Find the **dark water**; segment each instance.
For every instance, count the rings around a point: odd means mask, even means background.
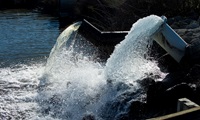
[[[9,64],[18,62],[27,61],[31,59],[35,59],[35,60],[43,58],[48,56],[50,52],[51,49],[55,43],[57,38],[60,33],[59,26],[59,22],[58,18],[43,14],[38,13],[36,12],[25,10],[6,10],[4,11],[0,11],[0,66],[4,66]]]

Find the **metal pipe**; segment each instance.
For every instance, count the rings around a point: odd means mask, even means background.
[[[178,62],[180,62],[183,57],[185,54],[185,49],[187,45],[188,47],[188,45],[174,30],[166,23],[167,19],[165,16],[160,17],[164,20],[164,22],[160,29],[155,33],[153,34],[152,38],[164,49]]]

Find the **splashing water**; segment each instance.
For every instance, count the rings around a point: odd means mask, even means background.
[[[92,44],[88,42],[77,33],[77,30],[81,23],[75,23],[67,28],[59,37],[56,44],[53,48],[47,63],[44,76],[41,80],[40,84],[41,88],[39,92],[40,94],[38,98],[42,107],[42,111],[51,116],[56,118],[56,117],[64,119],[81,119],[86,111],[93,111],[90,105],[96,102],[99,96],[101,90],[106,82],[103,71],[103,66],[99,63],[94,60],[96,56],[97,52],[97,48],[95,48]],[[69,38],[62,38],[67,35]]]
[[[163,21],[160,17],[153,15],[150,16],[142,19],[141,19],[134,24],[133,25],[129,33],[126,37],[125,40],[116,46],[115,50],[108,60],[106,64],[106,72],[108,79],[119,81],[129,80],[131,81],[140,79],[144,77],[144,73],[148,73],[155,72],[159,71],[155,62],[148,60],[148,55],[147,53],[149,49],[148,46],[151,44],[148,42],[152,42],[150,38],[151,35],[156,32],[163,23]]]
[[[26,120],[31,119],[38,115],[36,111],[40,108],[39,107],[36,101],[37,91],[37,87],[39,83],[39,79],[42,75],[45,67],[44,64],[40,63],[35,64],[35,63],[30,66],[21,64],[19,65],[11,66],[13,67],[0,68],[0,119],[3,120],[17,120],[24,119]]]
[[[80,35],[78,34],[77,30],[81,24],[79,23],[74,24],[69,27],[58,37],[57,42],[52,51],[45,66],[39,63],[35,64],[14,66],[13,68],[0,68],[0,114],[0,118],[8,119],[57,120],[80,120],[84,117],[92,118],[94,117],[99,120],[106,120],[115,119],[119,114],[128,112],[131,101],[140,100],[145,96],[141,92],[141,87],[137,84],[137,80],[140,80],[146,77],[146,73],[151,73],[161,75],[161,73],[158,68],[156,62],[148,59],[149,40],[151,35],[158,29],[163,22],[161,18],[154,15],[152,15],[139,20],[135,23],[123,42],[117,45],[113,53],[107,61],[106,63],[102,63],[98,62],[98,49]]]
[[[159,70],[155,62],[149,60],[144,57],[145,54],[147,58],[148,47],[150,36],[162,25],[163,21],[161,18],[154,15],[141,19],[133,25],[132,29],[126,37],[124,41],[117,45],[113,53],[107,62],[105,66],[95,60],[96,55],[98,50],[88,42],[87,42],[85,46],[76,42],[83,39],[77,32],[79,24],[77,23],[69,27],[61,36],[66,35],[68,36],[68,39],[63,39],[60,36],[55,46],[52,51],[47,63],[45,74],[41,80],[39,94],[38,98],[40,102],[42,108],[41,109],[43,113],[50,116],[54,118],[68,119],[72,120],[73,119],[79,120],[86,114],[91,113],[100,118],[105,119],[113,119],[119,112],[126,111],[127,106],[124,106],[122,111],[109,108],[108,105],[109,104],[115,103],[119,96],[127,92],[133,91],[137,93],[137,91],[139,88],[135,81],[144,77],[145,77],[145,73],[153,73],[158,74]],[[115,85],[106,82],[108,79],[115,80]],[[80,48],[84,48],[87,47],[87,49],[80,50]],[[130,81],[132,83],[130,86]]]

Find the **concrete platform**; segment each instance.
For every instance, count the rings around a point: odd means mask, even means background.
[[[120,42],[125,39],[125,37],[128,33],[130,31],[103,31],[94,26],[94,25],[85,19],[84,19],[80,28],[79,29],[79,33],[88,40],[92,42],[93,44],[98,45],[96,46],[103,45],[114,46]]]
[[[195,103],[186,98],[182,98],[178,100],[177,106],[177,110],[178,112],[163,116],[149,119],[146,120],[200,120],[200,109],[199,105],[198,105]]]

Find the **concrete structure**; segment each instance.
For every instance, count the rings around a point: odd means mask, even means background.
[[[177,111],[178,112],[167,115],[159,117],[148,119],[149,120],[200,120],[200,109],[199,105],[198,105],[195,103],[186,98],[182,98],[178,100],[177,107]]]
[[[80,28],[79,29],[79,33],[81,34],[90,41],[94,44],[98,46],[99,45],[105,45],[114,46],[120,42],[125,39],[125,37],[128,33],[130,31],[103,31],[94,26],[94,25],[85,19],[84,19]]]
[[[198,107],[200,106],[186,98],[182,98],[178,100],[177,107],[177,112],[185,110],[196,107]]]

